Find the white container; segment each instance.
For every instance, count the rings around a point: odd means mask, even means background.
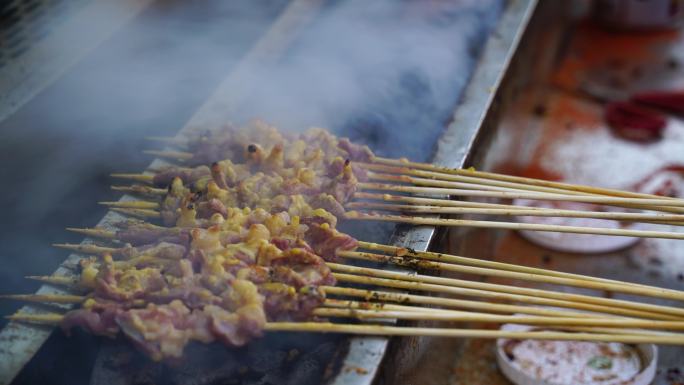
[[[581,234],[541,231],[519,230],[519,234],[528,240],[543,247],[553,250],[564,252],[587,254],[607,253],[623,249],[632,246],[640,240],[638,237]],[[548,217],[521,216],[515,218],[519,223],[590,227],[600,227],[614,229],[622,228],[618,222],[611,220],[588,218]],[[521,199],[515,199],[512,205],[554,209],[562,209],[594,211],[600,206],[591,204],[572,202],[556,202]],[[627,229],[640,229],[639,224],[633,224]]]
[[[510,360],[504,350],[504,346],[510,339],[498,339],[496,345],[496,357],[498,365],[502,373],[512,382],[517,385],[577,385],[575,384],[566,384],[554,383],[533,377],[522,371]],[[652,344],[640,344],[635,346],[641,357],[642,366],[640,371],[635,376],[628,380],[620,383],[622,385],[646,385],[652,382],[656,373],[657,361],[657,347]],[[501,327],[502,330],[511,331],[526,331],[535,330],[534,326],[507,324]]]

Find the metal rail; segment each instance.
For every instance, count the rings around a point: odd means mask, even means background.
[[[490,114],[495,103],[496,91],[503,80],[529,21],[537,6],[537,0],[509,0],[496,25],[486,42],[477,64],[454,112],[452,121],[442,135],[432,162],[443,166],[457,168],[466,166],[481,137],[485,120]],[[343,370],[331,384],[336,385],[370,385],[383,357],[383,352],[387,350],[389,338],[378,338],[370,339],[358,337],[352,339],[352,347],[344,363],[351,368],[362,363],[361,367],[370,374],[360,377],[355,370]],[[416,365],[429,343],[430,337],[407,337],[395,340],[397,345],[393,350],[401,353],[389,358],[383,370],[383,382],[388,383],[403,383],[402,378]],[[432,226],[417,226],[399,225],[392,237],[391,244],[410,248],[421,251],[426,251],[436,236],[437,229]]]

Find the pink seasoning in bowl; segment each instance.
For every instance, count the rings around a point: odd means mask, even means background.
[[[634,377],[640,372],[642,365],[638,351],[632,346],[619,343],[597,343],[574,341],[547,341],[529,340],[515,341],[511,340],[503,348],[508,357],[512,357],[513,366],[529,376],[556,384],[591,384],[614,385],[621,384]]]
[[[497,359],[501,372],[515,384],[524,385],[645,385],[650,383],[654,377],[657,358],[657,351],[655,345],[634,345],[618,343],[567,341],[517,340],[499,339],[497,343]],[[502,330],[536,330],[528,325],[503,325]]]

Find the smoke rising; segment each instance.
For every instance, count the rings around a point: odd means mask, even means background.
[[[41,93],[0,124],[0,156],[3,202],[8,202],[0,226],[0,293],[32,293],[39,285],[23,280],[25,274],[50,274],[68,253],[50,248],[51,243],[80,241],[80,237],[65,233],[64,228],[94,226],[106,211],[95,202],[119,198],[108,189],[110,171],[141,171],[150,161],[140,151],[151,146],[143,138],[152,135],[175,135],[285,7],[287,0],[239,1],[158,0],[96,48]],[[462,1],[337,0],[323,8],[322,13],[302,33],[278,63],[251,67],[240,93],[239,104],[225,107],[230,120],[241,123],[257,116],[287,130],[302,130],[316,125],[367,144],[379,155],[429,161],[438,137],[448,120],[468,79],[487,32],[500,13],[502,0]],[[68,371],[37,379],[25,372],[22,383],[70,383]],[[55,353],[51,357],[68,363],[50,363],[58,367],[78,367],[71,355]],[[20,305],[2,301],[0,313],[9,315]],[[374,240],[382,241],[387,232],[375,232]],[[39,374],[44,368],[35,363],[31,371]]]
[[[283,60],[274,65],[255,67],[240,92],[242,103],[231,110],[237,118],[261,117],[287,129],[299,130],[311,126],[321,126],[370,145],[378,154],[389,156],[405,156],[421,161],[430,159],[436,139],[448,120],[467,80],[486,31],[499,14],[500,1],[457,2],[437,1],[415,2],[349,0],[339,3],[314,22]]]

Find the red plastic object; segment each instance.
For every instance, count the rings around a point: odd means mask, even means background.
[[[632,102],[641,104],[656,108],[662,109],[674,113],[684,115],[684,91],[652,91],[650,92],[646,92],[635,94],[630,98]]]
[[[626,139],[639,142],[650,142],[661,138],[662,132],[666,125],[666,120],[663,115],[630,102],[612,102],[607,105],[605,111],[605,117],[615,134]]]

